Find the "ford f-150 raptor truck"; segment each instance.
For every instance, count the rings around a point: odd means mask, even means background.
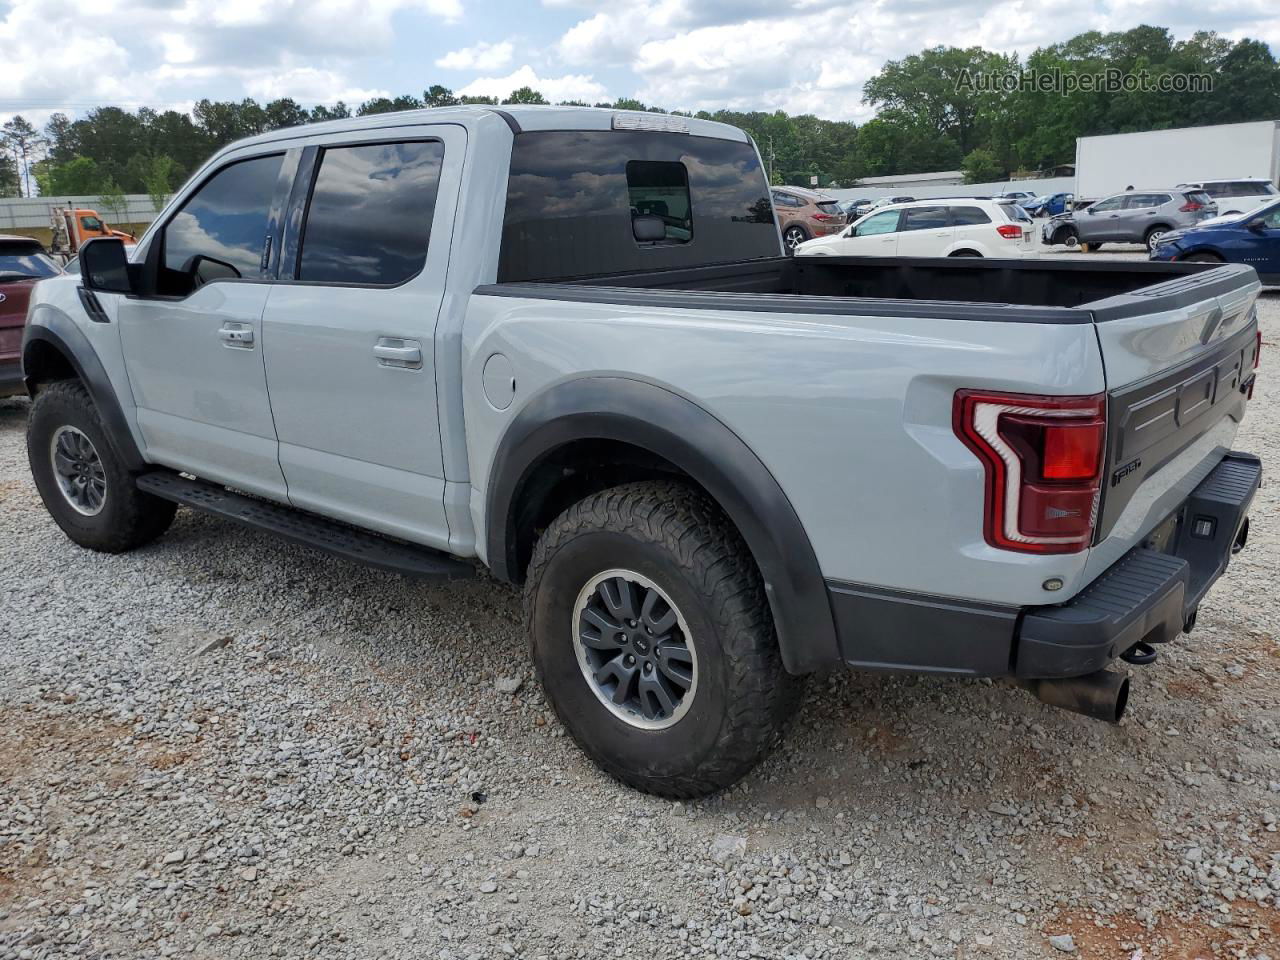
[[[523,588],[533,661],[550,703],[584,751],[623,782],[667,796],[703,795],[740,779],[776,740],[808,673],[833,666],[1013,679],[1047,702],[1113,721],[1124,711],[1129,680],[1112,662],[1143,663],[1194,622],[1198,605],[1243,542],[1261,463],[1231,446],[1253,385],[1259,353],[1255,271],[1240,265],[785,257],[756,146],[738,129],[698,119],[593,109],[467,107],[362,117],[270,133],[223,148],[175,197],[130,254],[110,238],[86,244],[80,275],[42,281],[33,293],[24,345],[31,471],[51,516],[76,543],[102,552],[135,549],[163,534],[181,504],[402,573],[445,578],[487,570]]]

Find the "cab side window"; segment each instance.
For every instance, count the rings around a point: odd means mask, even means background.
[[[444,154],[441,141],[419,141],[327,147],[322,151],[302,233],[298,279],[304,282],[392,286],[405,282],[421,271],[426,259]]]
[[[990,218],[982,209],[975,207],[956,207],[951,209],[952,220],[955,226],[966,226],[986,224],[991,222]]]
[[[917,208],[908,208],[902,212],[901,231],[908,231],[934,229],[940,229],[948,226],[948,210],[944,207],[921,207]]]
[[[163,267],[160,283],[162,293],[185,295],[204,282],[214,279],[262,279],[269,216],[283,159],[282,153],[232,163],[217,172],[186,200],[163,230]]]
[[[856,228],[855,235],[859,237],[897,232],[900,215],[900,211],[895,210],[878,213],[869,217]]]

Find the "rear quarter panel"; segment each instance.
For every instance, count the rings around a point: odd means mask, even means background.
[[[478,295],[472,297],[463,333],[464,407],[472,483],[471,510],[483,545],[485,496],[495,452],[509,423],[531,397],[571,378],[597,376],[629,377],[664,387],[697,403],[732,429],[768,467],[794,506],[810,537],[825,578],[1014,605],[1060,599],[1041,590],[1046,577],[1062,577],[1073,591],[1085,568],[1085,555],[1044,557],[993,550],[983,540],[983,473],[978,460],[954,435],[951,424],[953,392],[960,387],[1061,394],[1089,394],[1104,390],[1103,372],[1093,325],[814,315],[705,309],[672,309]],[[482,384],[483,365],[495,354],[505,355],[514,370],[516,398],[502,411],[488,402]]]

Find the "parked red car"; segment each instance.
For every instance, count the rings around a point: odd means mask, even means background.
[[[38,280],[58,275],[62,270],[45,252],[41,244],[34,239],[18,236],[0,235],[0,398],[25,392],[21,368],[21,344],[31,289]]]

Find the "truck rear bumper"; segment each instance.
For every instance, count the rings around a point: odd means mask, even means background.
[[[1147,538],[1068,602],[1058,606],[1017,608],[906,594],[833,582],[827,584],[845,664],[865,669],[1035,679],[1074,677],[1092,673],[1139,645],[1169,642],[1191,625],[1200,602],[1247,538],[1247,512],[1261,481],[1261,461],[1253,455],[1232,452],[1222,460],[1181,506]]]

